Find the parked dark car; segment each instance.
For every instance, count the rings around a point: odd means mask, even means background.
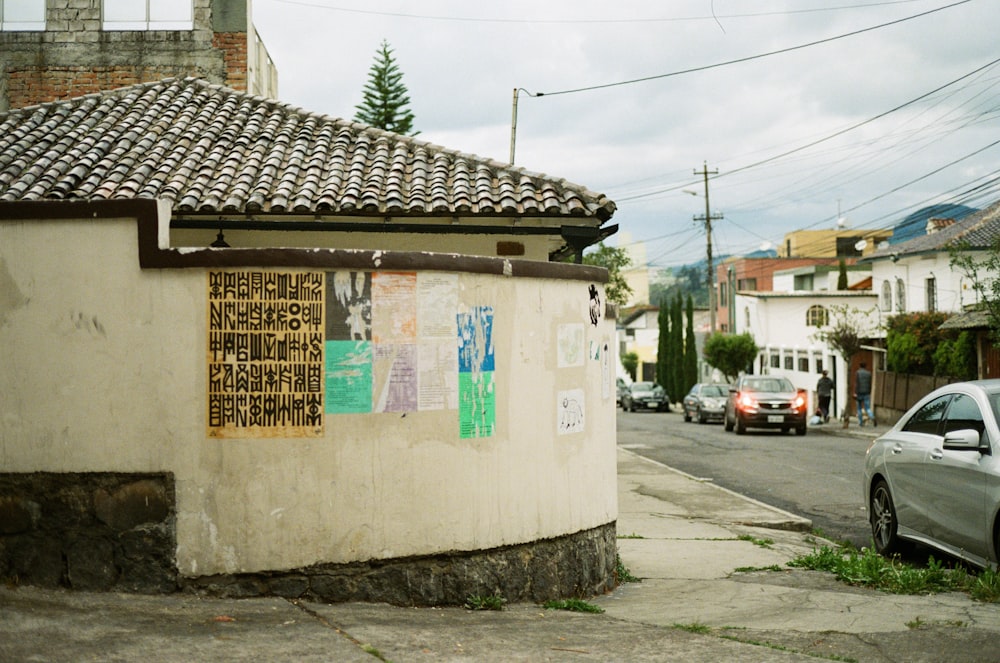
[[[654,409],[661,412],[670,408],[664,388],[653,382],[636,382],[631,384],[622,396],[621,405],[623,409],[634,412],[638,409]]]
[[[793,428],[798,435],[805,435],[807,428],[807,399],[805,391],[797,389],[787,378],[772,376],[746,375],[739,378],[730,389],[726,404],[724,424],[726,431],[736,430],[737,434],[744,434],[748,428],[759,428],[780,429],[784,434]]]
[[[725,413],[725,406],[728,395],[729,384],[698,383],[694,385],[682,401],[684,421],[689,422],[694,419],[701,423],[705,423],[709,421],[723,421]]]
[[[901,539],[917,541],[984,568],[989,568],[999,561],[1000,547],[1000,380],[995,379],[952,384],[935,390],[916,403],[889,431],[872,442],[866,453],[863,481],[863,492],[876,551],[886,554],[898,551]]]

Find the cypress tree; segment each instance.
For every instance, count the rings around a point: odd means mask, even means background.
[[[673,360],[671,364],[671,386],[668,392],[672,402],[680,402],[687,391],[682,391],[684,382],[684,366],[683,359],[684,351],[683,334],[684,330],[683,323],[683,299],[681,294],[678,290],[671,307],[671,328],[670,355]]]
[[[670,324],[670,320],[669,311],[666,298],[662,298],[659,305],[658,316],[658,336],[656,366],[655,377],[657,383],[666,389],[669,382],[668,358],[669,354]]]
[[[686,394],[694,384],[698,382],[699,375],[698,374],[697,347],[693,320],[694,316],[693,297],[689,294],[687,298],[686,312],[687,318],[686,333],[684,353],[684,393]]]
[[[355,120],[378,128],[406,135],[415,135],[420,132],[412,132],[413,114],[408,107],[410,100],[407,93],[407,88],[402,82],[403,75],[396,64],[388,43],[384,40],[376,53],[375,60],[370,69],[368,81],[363,90],[363,102],[356,106]]]

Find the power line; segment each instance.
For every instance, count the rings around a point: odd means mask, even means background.
[[[535,96],[552,96],[577,93],[627,85],[702,71],[765,58],[835,41],[849,37],[898,24],[971,2],[971,0],[960,0],[951,4],[907,17],[831,37],[786,48],[709,65],[702,66],[651,76],[617,82],[584,87],[553,92],[540,92]]]
[[[741,13],[705,16],[620,19],[611,18],[589,19],[525,19],[489,18],[431,15],[356,9],[329,5],[301,0],[270,0],[278,3],[302,6],[338,12],[385,17],[432,21],[529,25],[536,24],[554,24],[558,25],[597,24],[673,23],[703,21],[716,21],[720,18],[730,19],[751,18],[779,15],[805,14],[886,6],[916,2],[921,0],[893,0],[818,8],[763,12]]]

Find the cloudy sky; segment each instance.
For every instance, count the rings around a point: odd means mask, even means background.
[[[839,217],[855,228],[888,228],[921,207],[944,201],[982,207],[1000,198],[1000,48],[996,47],[1000,8],[998,0],[557,0],[492,3],[441,0],[254,0],[254,23],[279,70],[279,99],[313,112],[352,118],[381,40],[388,40],[408,88],[420,140],[505,162],[510,155],[513,90],[519,89],[515,165],[586,186],[615,200],[620,233],[608,242],[623,246],[641,242],[651,268],[695,263],[705,252],[705,227],[691,217],[705,212],[703,166],[707,164],[711,207],[715,255],[740,254],[780,243],[791,230],[834,228]]]

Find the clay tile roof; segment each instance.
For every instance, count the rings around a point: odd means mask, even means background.
[[[194,79],[171,79],[0,113],[0,201],[167,198],[179,214],[249,214],[451,216],[555,216],[580,225],[600,225],[614,214],[615,204],[605,196],[577,185],[353,122],[310,113],[273,100],[256,97]]]

